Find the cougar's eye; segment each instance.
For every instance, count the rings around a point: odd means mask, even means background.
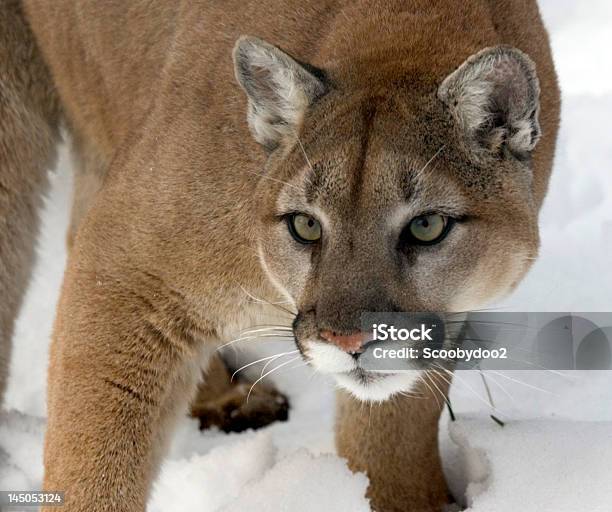
[[[419,216],[412,219],[404,230],[401,236],[403,242],[408,244],[429,245],[435,244],[441,241],[447,234],[452,224],[452,219],[442,215],[433,213]]]
[[[302,244],[311,244],[317,242],[321,237],[321,233],[322,231],[320,223],[313,217],[302,213],[295,213],[288,216],[287,219],[288,227],[291,234],[296,241]]]

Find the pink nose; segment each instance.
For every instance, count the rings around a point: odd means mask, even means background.
[[[337,346],[347,352],[356,352],[360,351],[367,338],[367,334],[359,331],[349,335],[344,335],[328,330],[322,330],[319,335],[324,339]]]

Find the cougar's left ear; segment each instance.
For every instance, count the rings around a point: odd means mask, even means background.
[[[438,96],[451,111],[456,122],[466,138],[469,145],[478,152],[486,151],[498,155],[503,155],[505,148],[516,156],[523,157],[533,150],[541,134],[538,118],[539,110],[539,85],[534,63],[528,56],[516,48],[505,46],[498,46],[485,49],[470,57],[443,81],[438,90]]]
[[[298,126],[307,107],[318,97],[326,93],[326,87],[314,68],[307,69],[281,50],[255,37],[243,36],[236,43],[233,54],[235,73],[237,80],[248,96],[248,112],[247,116],[251,132],[256,140],[270,150],[278,146],[283,138],[294,133]]]

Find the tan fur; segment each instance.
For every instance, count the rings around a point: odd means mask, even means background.
[[[66,511],[142,511],[175,418],[184,412],[217,343],[270,316],[272,307],[252,300],[253,295],[275,303],[283,293],[299,311],[294,328],[298,345],[308,358],[308,343],[322,328],[351,333],[362,310],[468,309],[509,291],[525,273],[538,249],[537,218],[551,168],[558,120],[559,96],[547,38],[534,0],[407,1],[152,1],[25,0],[28,18],[60,98],[66,124],[73,135],[84,191],[73,207],[73,239],[51,347],[48,399],[49,418],[45,449],[45,488],[66,490]],[[439,510],[447,500],[434,437],[440,408],[431,400],[412,400],[396,395],[391,402],[373,406],[373,428],[366,428],[358,401],[346,395],[340,398],[338,446],[354,468],[367,471],[373,483],[369,492],[376,510]],[[26,197],[25,215],[11,203],[1,202],[0,249],[16,251],[0,268],[0,281],[11,301],[1,308],[0,335],[8,336],[24,280],[31,243],[37,197],[52,150],[57,110],[37,53],[30,51],[24,61],[0,59],[1,85],[13,93],[12,106],[24,114],[0,115],[0,179],[10,181],[9,200]],[[515,46],[534,61],[539,79],[541,140],[525,162],[492,154],[502,147],[502,131],[496,131],[476,153],[478,130],[466,137],[453,103],[446,104],[440,84],[473,54],[501,44]],[[457,227],[444,246],[396,259],[387,229],[437,202],[468,213],[472,220]],[[277,214],[308,207],[324,223],[325,244],[311,253],[295,246]],[[13,55],[34,44],[26,30],[16,35],[0,24],[0,50]],[[322,78],[273,47],[245,38],[235,49],[236,77],[231,55],[236,39],[249,33],[324,71]],[[260,80],[273,81],[285,104],[275,103],[273,91],[253,87]],[[525,125],[520,123],[510,148],[527,146]],[[408,175],[417,192],[407,200],[400,185]],[[38,86],[22,87],[20,68]],[[11,237],[10,222],[18,222],[22,238]],[[259,53],[259,67],[247,68],[254,51]]]
[[[367,473],[371,483],[367,494],[377,509],[392,512],[429,512],[448,502],[449,495],[443,475],[438,452],[438,420],[444,404],[440,394],[448,392],[448,382],[439,376],[432,375],[415,389],[416,398],[408,399],[398,395],[386,402],[370,405],[357,402],[344,392],[339,392],[338,398],[336,444],[340,454],[348,458],[350,469]]]
[[[104,157],[95,148],[89,147],[85,141],[80,140],[78,134],[74,134],[71,141],[71,150],[74,173],[74,192],[70,220],[67,237],[67,247],[71,250],[79,226],[93,202],[103,183],[109,164]]]

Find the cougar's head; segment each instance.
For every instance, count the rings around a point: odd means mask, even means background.
[[[300,63],[282,51],[256,38],[242,37],[235,46],[234,57],[237,80],[248,96],[248,122],[254,138],[270,153],[255,195],[258,209],[257,236],[260,261],[271,281],[298,309],[293,328],[296,342],[305,359],[319,371],[334,374],[338,383],[363,400],[382,400],[398,392],[410,390],[424,367],[411,372],[392,374],[369,373],[359,366],[359,352],[364,339],[359,320],[363,312],[396,311],[468,311],[507,294],[526,273],[538,249],[537,205],[533,199],[531,153],[539,138],[538,110],[539,87],[533,62],[516,48],[497,47],[481,50],[433,87],[418,87],[404,77],[354,88],[350,79],[331,65],[323,71]]]

